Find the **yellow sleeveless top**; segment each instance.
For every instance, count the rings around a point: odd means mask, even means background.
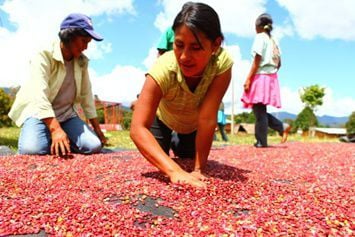
[[[215,77],[223,73],[233,66],[233,61],[227,52],[222,47],[216,55],[212,56],[205,70],[201,80],[194,92],[191,92],[187,85],[178,65],[176,58],[173,51],[167,52],[158,58],[156,62],[148,72],[148,73],[157,83],[160,86],[163,96],[158,107],[157,116],[163,123],[171,129],[179,133],[186,134],[193,132],[197,129],[197,123],[199,106],[202,102],[211,83]]]

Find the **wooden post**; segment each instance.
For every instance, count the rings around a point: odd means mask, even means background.
[[[231,80],[232,88],[232,96],[231,101],[232,99],[231,104],[232,108],[231,109],[231,135],[234,136],[234,81],[232,76]]]

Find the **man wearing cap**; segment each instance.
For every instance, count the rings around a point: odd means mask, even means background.
[[[88,73],[88,59],[82,52],[86,50],[91,39],[100,41],[104,39],[94,31],[91,19],[86,15],[75,13],[67,16],[62,22],[60,26],[59,39],[42,50],[31,60],[30,65],[31,72],[30,78],[20,89],[16,96],[15,101],[8,115],[18,126],[22,126],[18,144],[19,154],[33,154],[42,155],[46,154],[61,155],[67,155],[72,152],[86,154],[99,153],[102,147],[107,142],[99,126],[95,105]],[[93,130],[83,121],[79,117],[77,112],[80,105],[86,117],[91,123]]]

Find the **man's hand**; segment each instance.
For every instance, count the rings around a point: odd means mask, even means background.
[[[52,143],[50,149],[52,155],[62,156],[69,155],[70,155],[71,152],[70,147],[70,142],[66,134],[61,127],[58,121],[55,117],[51,117],[43,119],[42,120],[46,125],[50,131]]]
[[[108,140],[103,133],[101,129],[95,129],[95,132],[99,138],[103,146],[106,145],[107,145]]]
[[[62,156],[68,155],[71,153],[70,146],[70,142],[68,138],[66,133],[63,131],[61,127],[58,127],[58,128],[52,131],[51,132],[51,137],[52,141],[51,148],[51,154],[53,155]]]
[[[101,142],[101,143],[103,146],[107,144],[107,139],[104,135],[100,127],[100,126],[99,122],[97,118],[93,118],[89,120],[91,121],[90,122],[96,134],[99,138]]]

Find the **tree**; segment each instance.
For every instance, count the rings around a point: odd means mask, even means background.
[[[9,126],[13,125],[11,120],[8,116],[8,113],[12,105],[13,101],[13,100],[1,87],[0,90],[0,127]]]
[[[300,129],[301,129],[304,131],[308,131],[310,127],[319,125],[318,124],[318,121],[316,116],[313,111],[309,106],[306,106],[298,115],[294,123],[294,126],[295,130]]]
[[[243,123],[255,123],[256,120],[254,115],[253,112],[247,113],[249,112],[242,112],[244,113],[237,114],[234,119],[234,120],[236,124]]]
[[[101,109],[97,109],[96,111],[97,113],[97,117],[100,124],[104,124],[105,122],[104,110],[102,107]]]
[[[355,110],[349,117],[349,118],[345,126],[346,126],[347,132],[348,136],[349,135],[355,134]]]
[[[124,109],[123,114],[123,129],[129,130],[130,128],[130,127],[133,113],[134,112],[129,110],[125,111]]]
[[[318,86],[320,85],[315,84],[308,87],[303,88],[303,89],[300,94],[301,101],[308,107],[312,109],[314,111],[316,107],[322,105],[323,103],[323,98],[325,94],[325,88]]]

